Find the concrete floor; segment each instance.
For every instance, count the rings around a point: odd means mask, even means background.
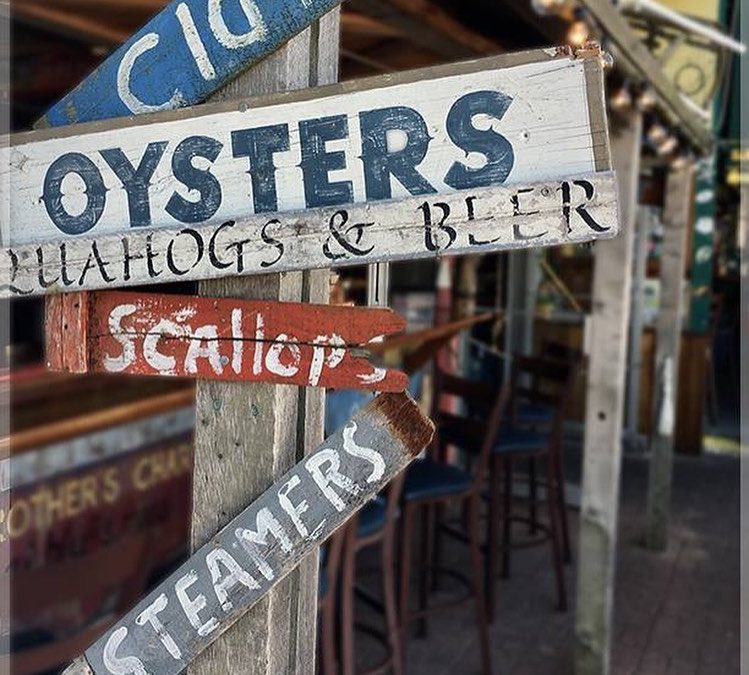
[[[739,461],[734,457],[677,458],[675,472],[673,514],[667,553],[653,554],[640,547],[648,460],[640,456],[625,458],[620,521],[612,673],[616,675],[729,675],[739,672]],[[566,675],[572,673],[573,611],[564,614],[554,611],[553,581],[548,547],[515,551],[511,579],[498,582],[498,614],[490,633],[495,675]],[[480,672],[472,610],[467,606],[433,618],[427,639],[410,639],[407,652],[407,675],[454,675]],[[358,634],[357,655],[361,669],[376,662],[382,651],[368,637]],[[468,558],[459,544],[449,544],[449,557],[461,568],[468,569]],[[569,592],[574,604],[574,565],[568,569]],[[577,513],[571,512],[572,537],[576,536]],[[363,565],[371,563],[363,556]],[[362,607],[359,615],[366,618]]]

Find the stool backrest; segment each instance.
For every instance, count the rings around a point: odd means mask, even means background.
[[[572,386],[576,375],[576,362],[540,356],[531,356],[516,354],[513,358],[510,401],[511,419],[516,423],[518,407],[522,401],[554,407],[553,426],[562,426],[571,397]]]
[[[444,459],[444,448],[449,445],[454,445],[471,453],[477,459],[473,475],[474,489],[482,489],[492,449],[495,444],[502,419],[509,401],[511,388],[507,385],[498,387],[487,382],[481,382],[438,371],[435,374],[435,403],[432,417],[437,429],[434,439],[434,449],[439,455],[439,459]],[[440,396],[445,394],[454,396],[460,400],[462,412],[443,411],[438,408]]]

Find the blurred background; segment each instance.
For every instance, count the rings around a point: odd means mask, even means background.
[[[635,241],[632,265],[623,452],[610,672],[647,675],[739,673],[739,248],[749,224],[739,196],[748,189],[747,152],[740,144],[740,0],[622,0],[618,3],[556,0],[347,0],[342,6],[340,26],[340,80],[346,80],[550,45],[598,43],[615,58],[605,83],[612,130],[635,111],[642,117]],[[2,378],[10,388],[10,435],[2,439],[0,537],[7,548],[12,587],[10,626],[0,651],[18,675],[58,672],[131,604],[186,556],[189,548],[194,384],[177,380],[76,376],[47,372],[44,366],[44,302],[25,298],[10,303],[11,333]],[[543,512],[548,485],[537,479],[533,455],[520,455],[503,485],[503,574],[497,579],[496,606],[489,630],[495,673],[572,673],[574,636],[578,513],[580,508],[587,383],[585,328],[592,306],[595,246],[566,246],[469,258],[393,264],[387,272],[388,303],[427,339],[433,327],[493,312],[500,316],[457,328],[438,356],[440,368],[488,382],[512,382],[522,356],[565,364],[564,378],[534,429],[559,418],[560,436],[535,452],[541,463],[557,456],[564,504],[556,511],[573,545],[561,573],[533,524],[511,522],[510,513]],[[16,0],[2,8],[12,28],[10,105],[13,131],[24,130],[165,4],[162,0]],[[651,438],[657,430],[660,387],[656,370],[656,333],[662,288],[677,283],[683,300],[673,445],[675,452],[667,549],[655,553],[642,546]],[[405,673],[474,673],[479,647],[469,607],[433,617],[421,639],[409,639]],[[695,169],[681,188],[689,196],[680,279],[663,279],[661,258],[670,182],[688,167]],[[332,302],[367,304],[369,269],[352,268],[331,277]],[[334,639],[354,630],[358,673],[387,655],[388,641],[339,624]],[[375,556],[348,551],[339,563],[371,568],[362,583],[377,586],[383,574]],[[426,405],[436,397],[432,364],[420,365],[413,389]],[[444,541],[444,558],[461,561],[466,552],[453,541]],[[398,528],[397,517],[382,513],[373,520],[375,529]],[[378,611],[361,602],[356,611],[378,626],[383,621]],[[331,414],[351,404],[333,392],[328,397]],[[560,583],[570,598],[567,611],[559,611]],[[634,45],[646,49],[653,61],[641,62]],[[190,294],[196,289],[188,283],[172,289]],[[454,590],[448,582],[435,595]]]

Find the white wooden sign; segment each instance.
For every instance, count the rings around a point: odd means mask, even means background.
[[[615,178],[610,171],[564,180],[462,191],[438,197],[421,197],[353,205],[347,208],[329,207],[285,214],[257,215],[238,221],[227,221],[219,224],[152,230],[133,230],[120,234],[82,237],[58,242],[22,245],[6,249],[0,257],[0,297],[29,296],[51,293],[308,269],[334,267],[368,263],[576,243],[613,237],[619,232]]]
[[[115,234],[211,225],[242,220],[255,213],[288,212],[418,196],[428,199],[453,192],[590,174],[610,169],[600,53],[593,51],[576,56],[565,49],[540,50],[251,100],[243,104],[225,103],[17,134],[0,151],[8,211],[0,223],[3,247],[12,248],[32,243],[72,241]],[[273,224],[266,226],[265,241],[277,239]],[[351,226],[342,222],[334,226],[345,229]]]
[[[346,425],[324,441],[323,445],[296,465],[203,546],[91,646],[66,673],[90,673],[111,675],[142,674],[176,675],[284,577],[312,550],[326,539],[397,474],[430,442],[434,428],[407,394],[381,394],[358,413]]]

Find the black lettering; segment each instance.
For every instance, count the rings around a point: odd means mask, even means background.
[[[154,233],[148,233],[146,240],[146,253],[147,271],[150,278],[156,278],[162,274],[162,270],[156,270],[153,263],[160,253],[153,251],[152,238]]]
[[[415,169],[425,158],[431,140],[426,123],[418,111],[402,106],[366,111],[359,114],[362,140],[362,158],[367,200],[388,199],[392,197],[391,182],[391,175],[395,177],[411,195],[433,194],[437,190]],[[388,152],[388,132],[401,131],[406,135],[406,142],[404,147],[396,151]]]
[[[28,295],[32,293],[32,290],[24,290],[13,284],[16,280],[19,270],[19,257],[13,249],[5,249],[10,258],[11,267],[9,283],[0,285],[0,289],[7,290],[16,295]],[[42,249],[38,246],[37,251],[37,257],[39,258]],[[42,265],[40,262],[39,274],[41,275],[41,269]]]
[[[501,120],[512,102],[512,98],[500,92],[494,91],[479,91],[464,95],[455,102],[448,113],[446,123],[447,133],[454,144],[467,153],[474,152],[483,154],[486,158],[486,164],[479,168],[471,168],[460,162],[455,162],[445,176],[445,183],[456,189],[466,189],[501,184],[506,180],[514,165],[514,153],[511,143],[502,135],[490,129],[480,130],[473,127],[473,120],[476,115],[485,114]]]
[[[335,260],[347,257],[346,252],[356,256],[367,256],[374,248],[374,246],[364,249],[359,247],[365,230],[373,225],[373,222],[353,224],[344,229],[343,228],[349,220],[349,213],[345,210],[339,210],[332,215],[329,221],[329,228],[330,234],[323,245],[323,252],[326,257],[332,260]],[[345,252],[343,253],[336,253],[332,252],[330,246],[332,237]]]
[[[178,233],[170,241],[167,247],[166,258],[166,262],[167,266],[172,273],[178,276],[184,275],[197,266],[202,259],[204,252],[204,244],[201,235],[196,231],[189,228],[185,228]],[[196,258],[192,265],[184,269],[178,268],[175,263],[173,248],[177,238],[183,234],[192,237],[196,244]]]
[[[106,189],[100,172],[92,160],[80,153],[67,153],[54,161],[47,170],[44,181],[42,198],[49,216],[57,228],[67,234],[73,235],[87,232],[98,222],[103,212],[106,201]],[[63,201],[62,182],[69,173],[77,173],[85,184],[86,206],[80,214],[72,215],[66,210]]]
[[[181,141],[175,150],[172,160],[172,170],[175,177],[189,189],[199,191],[200,199],[196,202],[184,198],[176,192],[171,196],[166,206],[166,211],[177,220],[184,223],[197,223],[205,221],[212,217],[221,205],[222,193],[218,179],[210,173],[210,169],[198,169],[193,164],[193,158],[198,157],[206,158],[213,164],[223,147],[219,141],[205,136],[194,136]]]
[[[60,252],[61,274],[62,281],[65,286],[70,286],[74,284],[74,280],[73,280],[68,277],[67,264],[67,250],[66,243],[64,242],[60,244]]]
[[[438,224],[434,225],[432,219],[431,208],[428,202],[424,202],[419,208],[422,212],[424,221],[425,233],[425,247],[431,251],[439,251],[449,249],[456,239],[457,233],[455,229],[445,223],[450,214],[450,208],[448,204],[443,202],[434,203],[434,207],[438,209],[443,213]],[[448,243],[442,247],[435,237],[434,230],[445,232],[448,236]]]
[[[329,182],[329,171],[346,169],[346,160],[344,151],[326,152],[326,141],[348,138],[348,124],[346,114],[327,117],[301,121],[299,125],[301,148],[301,168],[303,175],[306,205],[308,208],[344,204],[353,202],[353,189],[350,181]]]
[[[273,157],[274,153],[289,150],[289,132],[287,124],[278,124],[259,128],[238,130],[231,133],[232,149],[233,158],[247,157],[249,161],[249,168],[247,172],[251,179],[253,203],[255,213],[270,212],[278,211],[276,176],[276,169]]]
[[[83,286],[88,271],[93,267],[95,262],[103,281],[110,283],[114,281],[114,278],[109,276],[105,268],[110,264],[101,259],[96,241],[93,241],[91,247],[91,251],[90,251],[85,264],[78,281],[78,286]]]
[[[272,261],[261,261],[261,267],[266,268],[274,265],[283,257],[284,251],[284,244],[279,240],[274,238],[267,234],[267,228],[271,225],[276,225],[280,224],[280,221],[276,219],[272,219],[264,224],[261,230],[261,237],[264,243],[275,247],[278,251],[278,255],[276,259]]]
[[[131,261],[143,259],[145,256],[142,254],[136,254],[134,255],[130,253],[130,243],[128,237],[123,237],[121,240],[123,252],[123,281],[129,281],[131,277],[131,270],[130,265]],[[150,266],[149,271],[150,273]]]
[[[564,181],[561,186],[563,206],[563,214],[567,227],[567,233],[571,232],[571,187],[569,182]],[[575,211],[592,230],[596,232],[604,232],[612,228],[600,225],[586,210],[586,203],[575,207]],[[573,184],[582,188],[585,193],[586,202],[589,202],[595,196],[595,188],[589,181],[583,180],[574,180]]]
[[[537,214],[540,211],[522,211],[519,198],[521,194],[533,192],[535,188],[524,188],[519,190],[510,198],[513,205],[513,217],[519,217],[528,216]],[[543,232],[535,235],[524,235],[521,231],[522,222],[513,222],[513,233],[515,240],[529,240],[538,238],[544,236],[548,231]]]
[[[220,260],[217,255],[215,250],[216,244],[216,239],[219,233],[226,229],[234,227],[235,223],[234,221],[227,221],[219,226],[212,235],[209,241],[208,250],[209,260],[212,266],[218,269],[226,269],[231,267],[232,263],[227,263]]]
[[[151,222],[149,191],[150,181],[160,160],[163,155],[167,145],[166,141],[149,143],[137,169],[136,170],[120,148],[105,149],[99,152],[120,180],[127,194],[130,222],[130,227],[138,227],[149,226]]]
[[[57,284],[60,279],[59,275],[50,281],[46,280],[44,277],[44,256],[42,246],[36,248],[36,253],[38,268],[38,279],[39,285],[43,288],[49,288]],[[11,250],[11,256],[15,255]]]

